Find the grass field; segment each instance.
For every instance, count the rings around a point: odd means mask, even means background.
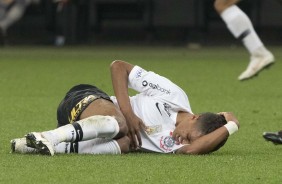
[[[1,126],[0,137],[0,183],[16,183],[20,184],[31,183],[59,183],[63,184],[76,183],[82,184],[87,183],[269,183],[282,183],[282,146],[275,146],[262,138],[262,132],[282,129],[282,47],[271,47],[278,62],[269,70],[264,71],[257,77],[251,80],[243,82],[236,81],[238,76],[248,64],[248,53],[242,48],[205,48],[197,50],[189,50],[183,47],[88,47],[66,48],[32,47],[6,48],[0,50],[0,103]],[[230,138],[225,146],[220,150],[210,155],[198,156],[151,154],[103,155],[57,155],[52,157],[33,155],[10,154],[10,140],[22,136],[31,131],[40,131],[54,128],[56,124],[56,109],[59,102],[65,93],[72,85],[80,83],[88,83],[95,84],[113,96],[109,70],[109,64],[116,59],[121,59],[138,65],[166,76],[183,88],[188,93],[190,102],[194,113],[205,112],[232,111],[238,118],[241,124],[240,131]]]

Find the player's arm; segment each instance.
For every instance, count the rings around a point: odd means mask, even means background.
[[[235,116],[230,112],[222,112],[218,114],[223,115],[228,123],[225,125],[208,134],[204,135],[199,138],[195,140],[190,144],[182,147],[178,150],[177,149],[176,153],[183,154],[207,154],[212,152],[216,149],[219,144],[225,141],[226,141],[230,134],[231,134],[238,130],[239,126],[239,122]],[[175,134],[174,134],[173,138],[176,138]]]
[[[131,143],[134,148],[138,148],[137,147],[142,145],[142,142],[140,133],[140,129],[144,127],[142,120],[135,115],[132,109],[128,93],[128,77],[131,71],[134,67],[135,66],[131,64],[123,61],[117,60],[111,63],[111,73],[112,83],[114,91],[116,97],[120,108],[124,116],[125,116],[129,131],[128,137],[131,139]]]
[[[229,134],[226,128],[223,126],[210,133],[206,135],[202,136],[194,141],[190,144],[186,145],[182,147],[175,152],[178,154],[196,154],[198,155],[203,154],[207,154],[213,151],[216,147],[218,145],[223,141],[228,138]]]

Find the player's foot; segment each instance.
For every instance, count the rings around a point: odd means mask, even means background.
[[[13,139],[10,141],[11,145],[11,153],[15,153],[19,151],[20,150],[22,150],[22,147],[26,146],[26,139],[24,138],[15,138],[17,139]]]
[[[11,145],[11,153],[37,153],[37,150],[33,148],[28,147],[26,144],[26,138],[17,138],[15,139],[14,139],[10,141]]]
[[[262,55],[260,54],[251,56],[251,60],[247,68],[238,78],[238,80],[244,80],[249,79],[255,76],[261,71],[266,68],[272,65],[275,61],[274,62],[274,57],[272,53],[268,51],[266,53]]]
[[[54,154],[54,148],[53,144],[43,137],[41,133],[33,132],[26,134],[26,143],[28,147],[31,147],[37,149],[37,150],[40,154],[53,156]]]
[[[264,132],[263,134],[263,138],[264,136],[265,140],[270,141],[275,144],[282,144],[282,131],[278,131],[280,132]]]

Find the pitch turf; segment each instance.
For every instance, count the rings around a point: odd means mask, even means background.
[[[262,131],[282,130],[282,82],[281,47],[271,48],[278,62],[269,70],[265,70],[256,78],[243,82],[237,81],[237,76],[244,70],[248,63],[248,53],[242,48],[206,48],[192,51],[182,47],[110,47],[44,48],[5,48],[0,50],[0,82],[1,86],[0,99],[1,106],[0,157],[0,183],[59,183],[63,184],[76,183],[217,183],[282,183],[282,146],[276,146],[263,140]],[[109,65],[115,59],[125,60],[157,72],[168,77],[188,92],[189,97],[194,113],[209,111],[215,112],[222,111],[233,111],[237,116],[241,123],[240,131],[230,138],[225,146],[220,150],[210,155],[198,156],[151,154],[107,155],[57,155],[52,157],[33,155],[10,154],[10,139],[22,136],[31,131],[41,131],[56,127],[56,109],[59,102],[65,93],[72,85],[80,83],[88,83],[95,84],[112,95]]]

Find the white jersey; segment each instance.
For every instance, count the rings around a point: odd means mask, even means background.
[[[128,87],[133,89],[139,92],[137,95],[130,97],[130,101],[132,108],[134,112],[139,118],[143,120],[147,128],[145,131],[141,131],[142,145],[142,149],[155,152],[172,152],[178,149],[183,146],[172,139],[172,132],[174,131],[176,122],[177,115],[179,111],[189,112],[192,113],[188,98],[186,94],[182,89],[166,78],[159,75],[153,72],[145,70],[138,66],[135,66],[132,70],[129,75]],[[118,105],[116,98],[112,96],[111,98],[116,105]]]

